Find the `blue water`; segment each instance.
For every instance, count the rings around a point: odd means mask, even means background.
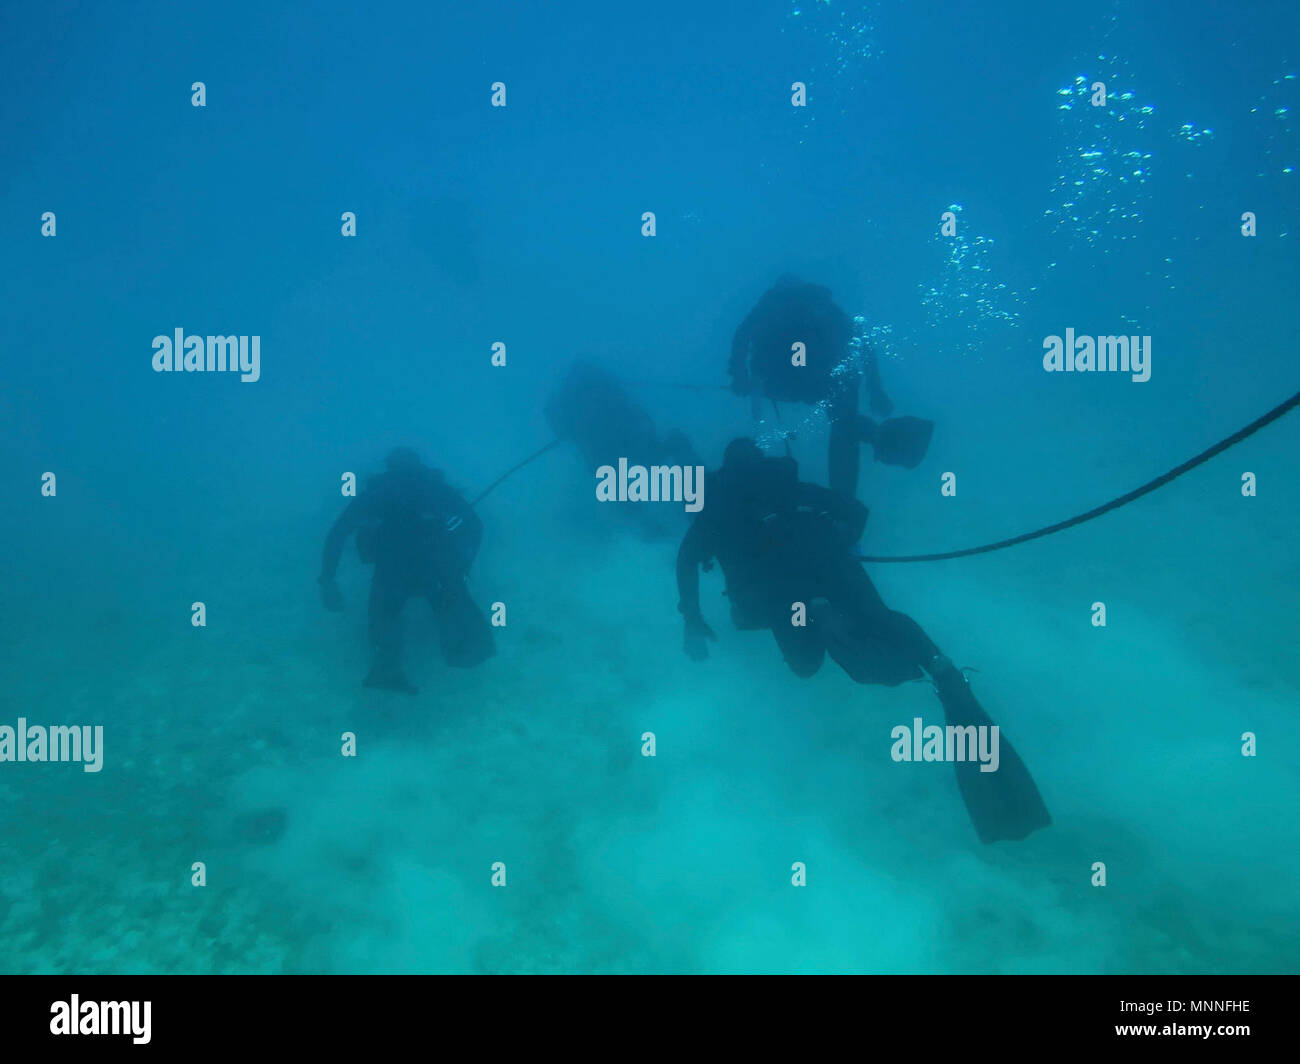
[[[868,554],[970,547],[1056,521],[1137,487],[1244,425],[1296,391],[1300,18],[1293,3],[1124,3],[1061,7],[1031,3],[486,3],[41,5],[0,14],[3,383],[0,405],[0,722],[103,726],[103,766],[0,762],[0,971],[23,972],[1294,972],[1300,949],[1300,658],[1297,653],[1300,414],[1283,419],[1171,485],[1093,523],[994,555],[869,569],[890,606],[914,616],[959,665],[1033,771],[1055,824],[1019,843],[979,844],[946,766],[892,763],[889,729],[937,711],[929,685],[858,686],[830,663],[809,680],[788,671],[768,633],[733,630],[717,572],[703,578],[703,612],[720,636],[705,664],[683,655],[671,536],[649,539],[593,502],[593,472],[570,447],[553,450],[508,479],[477,507],[487,530],[468,585],[478,605],[508,604],[495,658],[469,671],[444,666],[429,610],[408,606],[406,659],[417,697],[365,689],[367,571],[349,546],[339,575],[346,612],[322,611],[314,580],[345,472],[375,472],[392,446],[410,444],[469,496],[550,439],[542,404],[576,357],[628,378],[660,426],[686,429],[711,467],[733,436],[792,428],[802,476],[825,481],[825,420],[798,406],[755,429],[747,402],[722,389],[732,331],[780,273],[817,280],[869,331],[898,410],[937,421],[928,458],[911,472],[863,460]],[[1152,378],[1043,372],[1043,338],[1065,332],[1152,336]],[[152,371],[153,338],[175,331],[261,337],[260,379]]]

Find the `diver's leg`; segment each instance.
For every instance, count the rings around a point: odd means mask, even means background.
[[[804,625],[793,625],[795,602],[807,603],[808,595],[805,588],[786,585],[768,589],[760,604],[755,603],[754,616],[762,616],[762,626],[770,629],[788,667],[799,677],[808,678],[819,670],[824,660],[826,647],[822,632],[804,610]]]
[[[856,497],[860,465],[859,439],[855,432],[843,423],[833,422],[830,429],[829,451],[828,453],[829,487],[849,497]]]
[[[767,583],[750,573],[728,575],[725,594],[729,603],[732,623],[737,630],[752,631],[771,627],[771,590]]]
[[[813,619],[822,631],[829,654],[854,681],[892,686],[920,678],[925,667],[938,652],[938,648],[911,617],[888,608],[862,566],[847,558],[827,582],[828,593],[825,599],[815,601],[812,608]]]
[[[985,749],[996,749],[995,769],[986,772],[978,760],[953,761],[959,790],[981,842],[1018,840],[1052,822],[1034,782],[1019,755],[976,700],[964,675],[939,649],[910,616],[888,609],[862,567],[854,564],[839,573],[839,593],[825,609],[828,652],[858,682],[894,684],[919,677],[922,669],[931,677],[944,710],[946,726],[961,729],[969,751],[972,740],[985,735]]]
[[[773,634],[787,665],[798,677],[807,678],[818,672],[824,659],[826,647],[817,628],[810,623],[800,627],[791,624],[791,613],[787,610],[783,615],[777,614],[771,626]]]
[[[370,671],[363,685],[414,694],[416,690],[404,676],[401,665],[401,614],[408,592],[406,585],[396,574],[385,568],[382,563],[377,564],[372,579],[369,607],[370,638],[374,654]]]
[[[869,419],[860,418],[858,407],[859,381],[857,375],[850,375],[851,383],[842,380],[835,385],[828,406],[828,415],[830,422],[828,461],[828,483],[831,488],[850,497],[856,497],[860,465],[860,446],[865,436],[864,422],[870,424]]]
[[[447,664],[457,667],[468,668],[481,663],[495,653],[494,639],[489,622],[472,599],[464,582],[460,581],[450,587],[432,591],[428,596],[438,619],[440,644],[443,657]]]
[[[755,588],[734,579],[727,588],[732,622],[735,628],[744,631],[770,628],[787,664],[796,675],[806,678],[816,673],[824,660],[825,645],[819,632],[815,631],[812,624],[797,627],[791,624],[793,602],[801,598],[797,593],[784,594],[765,587]]]

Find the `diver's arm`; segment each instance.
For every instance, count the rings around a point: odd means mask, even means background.
[[[352,500],[335,522],[327,536],[318,583],[325,584],[333,583],[337,569],[347,538],[360,525],[363,512],[358,500]]]
[[[706,537],[701,522],[697,519],[685,535],[678,552],[676,570],[679,599],[678,608],[684,618],[684,650],[692,660],[703,661],[708,657],[707,640],[716,640],[716,636],[703,619],[699,603],[699,566],[709,561],[712,553],[706,545]]]
[[[676,561],[676,577],[679,596],[678,611],[688,620],[701,617],[699,598],[699,566],[708,560],[709,555],[703,545],[703,535],[698,521],[691,525],[681,542]]]
[[[354,499],[337,519],[327,536],[322,559],[321,571],[317,581],[323,606],[329,611],[338,612],[344,610],[344,600],[335,580],[337,568],[347,538],[362,522],[366,507],[360,499]]]
[[[879,417],[888,417],[895,405],[884,389],[879,369],[879,359],[875,349],[863,346],[866,353],[864,371],[870,409],[873,414]]]
[[[861,375],[866,385],[871,413],[878,417],[887,417],[893,408],[893,403],[884,389],[879,370],[879,361],[876,351],[866,343],[865,338],[860,338]],[[843,358],[848,358],[854,340],[858,335],[858,324],[838,305],[832,304],[831,313],[834,341]]]

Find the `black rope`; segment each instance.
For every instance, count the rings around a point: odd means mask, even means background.
[[[563,441],[557,437],[524,459],[508,469],[472,500],[469,505],[474,507],[500,484],[515,472],[527,465]]]
[[[1128,493],[1075,517],[1011,538],[981,546],[948,552],[900,556],[859,556],[858,560],[873,563],[934,561],[951,559],[995,551],[1045,536],[1089,521],[1153,491],[1228,449],[1284,415],[1300,404],[1300,391],[1247,426],[1161,476]]]
[[[1247,438],[1300,405],[1300,391],[1246,426],[1168,472],[1127,493],[1075,517],[1010,538],[979,546],[946,552],[896,556],[858,555],[857,561],[873,563],[897,563],[947,560],[992,552],[1049,535],[1085,523],[1154,491]],[[558,436],[504,472],[469,503],[474,507],[510,476],[562,442]],[[789,453],[789,434],[783,434],[786,438],[786,448]],[[713,390],[714,385],[697,390]]]

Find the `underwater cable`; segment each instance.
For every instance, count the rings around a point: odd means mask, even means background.
[[[1010,538],[983,545],[946,552],[909,555],[855,555],[857,561],[875,563],[894,563],[940,561],[992,552],[1050,535],[1090,521],[1156,490],[1247,438],[1300,405],[1299,391],[1256,420],[1164,474],[1127,493],[1074,517]],[[558,436],[505,471],[486,488],[471,500],[470,505],[475,506],[510,476],[562,442]],[[782,433],[788,454],[790,433]],[[708,391],[718,386],[686,386]]]
[[[499,485],[510,476],[562,442],[560,438],[557,437],[507,470],[470,501],[470,506],[474,507]]]
[[[884,563],[938,561],[991,552],[1049,535],[1086,522],[1125,505],[1161,487],[1233,446],[1300,405],[1300,391],[1245,427],[1173,469],[1136,489],[1075,517],[1011,538],[980,546],[947,552],[898,556],[857,555],[857,559],[863,562]]]

